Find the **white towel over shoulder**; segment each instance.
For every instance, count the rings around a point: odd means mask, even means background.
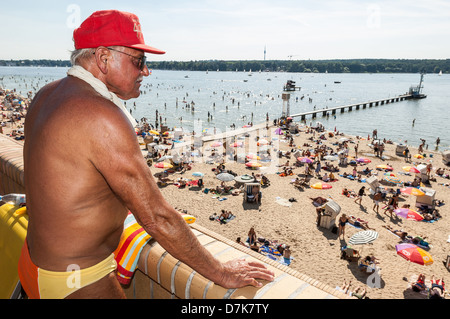
[[[100,94],[104,97],[112,102],[122,110],[129,120],[133,127],[137,125],[136,121],[125,107],[121,101],[117,96],[117,95],[109,91],[105,84],[101,81],[93,76],[89,71],[78,65],[77,65],[70,68],[67,73],[68,75],[76,77],[86,82],[92,86],[94,90]]]

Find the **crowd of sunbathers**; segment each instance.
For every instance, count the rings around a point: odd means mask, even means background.
[[[270,240],[265,238],[261,238],[257,237],[256,233],[253,227],[251,227],[248,233],[247,239],[244,243],[239,236],[235,241],[239,244],[264,255],[272,259],[280,261],[286,265],[290,265],[291,261],[291,253],[290,246],[285,244],[279,243],[275,240]]]

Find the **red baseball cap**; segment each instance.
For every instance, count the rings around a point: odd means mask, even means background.
[[[80,27],[74,30],[73,37],[75,45],[75,49],[94,48],[101,46],[122,46],[140,50],[148,53],[159,54],[164,54],[165,52],[145,44],[143,35],[138,17],[134,14],[115,10],[103,10],[101,11],[96,11],[83,22]]]

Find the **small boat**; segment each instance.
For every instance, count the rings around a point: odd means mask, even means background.
[[[340,81],[334,81],[335,84],[340,84],[342,82]]]

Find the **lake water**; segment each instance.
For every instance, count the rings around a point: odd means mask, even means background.
[[[215,71],[203,72],[153,70],[151,75],[145,79],[141,88],[142,94],[138,99],[126,101],[126,105],[136,119],[144,117],[154,124],[157,110],[163,122],[170,127],[181,127],[190,132],[194,127],[213,128],[222,133],[232,124],[241,127],[249,122],[256,124],[264,122],[268,113],[270,121],[280,116],[283,108],[282,94],[284,85],[287,80],[294,80],[301,91],[290,92],[290,113],[293,114],[320,109],[395,97],[407,92],[411,85],[419,85],[420,74],[329,74],[258,72],[219,72]],[[450,113],[448,109],[450,101],[450,75],[429,74],[424,76],[423,92],[428,98],[417,100],[410,100],[342,113],[337,112],[336,116],[322,117],[321,112],[314,121],[309,115],[306,119],[307,124],[319,121],[328,129],[332,130],[336,129],[348,134],[366,137],[376,128],[379,137],[389,139],[395,142],[403,142],[407,140],[408,145],[419,146],[421,138],[425,139],[429,150],[435,150],[437,136],[441,141],[439,150],[450,149]],[[15,89],[25,95],[29,91],[36,91],[47,83],[65,76],[67,68],[0,67],[0,86],[10,89]]]

